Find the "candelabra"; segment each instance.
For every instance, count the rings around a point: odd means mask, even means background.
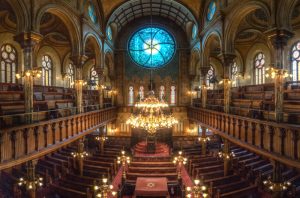
[[[16,76],[17,79],[19,79],[23,77],[27,77],[40,78],[42,73],[42,72],[41,68],[35,68],[35,69],[23,71],[21,73],[17,73]]]
[[[102,184],[97,184],[95,181],[94,190],[95,197],[100,198],[107,198],[109,194],[110,192],[112,196],[116,196],[117,192],[115,191],[113,191],[113,185],[108,185],[108,179],[104,177],[102,179]]]
[[[187,193],[186,197],[189,198],[191,198],[193,196],[194,198],[198,198],[202,197],[204,198],[208,197],[207,188],[206,186],[202,184],[202,183],[199,179],[195,179],[194,182],[194,186],[192,187],[187,187],[186,189]]]
[[[234,152],[226,153],[228,152],[220,152],[222,151],[218,152],[219,159],[220,158],[224,160],[229,160],[235,157],[235,156]]]
[[[184,166],[187,162],[187,158],[183,156],[183,152],[181,151],[179,151],[177,156],[174,157],[173,162],[175,164],[178,166],[178,179],[181,179],[181,170],[183,164]]]
[[[266,72],[265,76],[266,78],[270,78],[274,79],[277,76],[282,76],[283,78],[287,78],[292,77],[292,74],[290,74],[289,75],[288,70],[275,68],[273,67],[268,67],[270,68],[266,68]]]
[[[104,144],[107,139],[108,139],[104,134],[101,136],[97,136],[95,139],[100,142],[99,147],[100,152],[103,154],[104,152]]]
[[[80,139],[78,144],[77,151],[78,152],[71,152],[71,154],[74,159],[74,168],[75,166],[78,170],[80,175],[83,175],[83,159],[89,155],[85,150],[84,152],[84,144],[82,139]],[[76,165],[77,162],[77,167]]]
[[[267,189],[273,192],[281,192],[287,190],[291,185],[291,183],[287,181],[281,182],[277,182],[273,181],[271,177],[268,177],[268,179],[264,181],[263,180],[263,184],[267,187]]]
[[[201,143],[206,143],[210,141],[211,140],[210,137],[198,137],[198,141]]]
[[[122,165],[122,179],[125,180],[126,178],[126,165],[129,165],[131,161],[130,162],[130,157],[125,155],[127,154],[126,153],[123,149],[121,152],[121,156],[117,157],[117,163]]]
[[[35,175],[35,168],[32,161],[29,161],[27,164],[27,171],[26,176],[24,179],[23,177],[19,178],[18,185],[19,186],[25,186],[26,189],[28,193],[30,198],[35,198],[35,193],[37,188],[43,186],[43,178]]]

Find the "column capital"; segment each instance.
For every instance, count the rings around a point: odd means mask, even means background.
[[[40,42],[43,38],[44,37],[40,34],[35,32],[23,32],[19,34],[15,36],[14,35],[14,40],[20,44],[22,48],[25,48],[32,47]]]
[[[236,55],[232,53],[222,53],[220,56],[221,59],[223,63],[224,67],[229,67],[233,64],[234,60],[236,57]]]
[[[206,76],[210,68],[210,66],[204,66],[200,67],[201,76]]]
[[[287,41],[294,36],[294,33],[289,30],[285,29],[271,28],[273,29],[268,30],[264,32],[265,34],[271,42],[274,48],[278,49],[282,48],[287,45]]]
[[[72,55],[71,54],[70,59],[76,67],[82,67],[85,62],[87,61],[88,57],[86,55],[76,54],[77,55]]]

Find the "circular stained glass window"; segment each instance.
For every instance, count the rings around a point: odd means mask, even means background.
[[[214,16],[214,15],[216,11],[216,5],[215,1],[211,1],[213,2],[210,2],[208,9],[207,16],[207,20],[210,21],[211,21]]]
[[[129,53],[134,62],[140,66],[148,68],[159,68],[165,65],[170,62],[173,57],[175,53],[175,42],[171,34],[161,28],[155,27],[148,28],[144,28],[138,31],[130,38],[128,47]]]
[[[89,4],[88,8],[88,12],[89,16],[93,23],[97,23],[97,16],[96,15],[94,6],[91,4]]]
[[[198,31],[197,26],[198,25],[194,25],[192,31],[192,38],[195,39],[196,37],[198,32],[196,31]]]
[[[110,40],[112,40],[112,30],[110,26],[108,26],[106,34],[107,34],[107,38]]]

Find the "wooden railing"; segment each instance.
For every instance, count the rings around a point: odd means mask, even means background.
[[[30,160],[40,157],[70,143],[106,124],[116,119],[117,112],[115,107],[104,109],[67,117],[51,120],[23,126],[10,128],[0,131],[0,170],[23,163]]]
[[[270,159],[276,160],[293,167],[300,168],[300,125],[294,125],[282,123],[269,122],[235,115],[232,115],[216,111],[199,108],[190,107],[188,111],[188,115],[189,119],[209,128],[214,132],[234,143],[238,145]]]

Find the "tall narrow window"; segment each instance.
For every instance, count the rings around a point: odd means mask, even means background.
[[[139,99],[140,101],[144,99],[144,87],[142,86],[140,86],[139,91]]]
[[[160,86],[159,97],[160,100],[163,101],[165,100],[165,87],[164,86]]]
[[[211,65],[209,71],[208,69],[207,78],[207,83],[206,81],[207,88],[212,89],[213,89],[214,84],[212,83],[214,82],[212,82],[215,76],[215,71],[213,67]]]
[[[237,87],[238,85],[237,79],[238,77],[238,66],[236,62],[237,61],[234,61],[231,68],[231,77],[232,85],[233,87]]]
[[[298,42],[297,43],[293,45],[292,50],[292,55],[291,53],[292,60],[291,58],[292,62],[292,75],[293,81],[300,81],[300,41]]]
[[[134,90],[133,86],[129,86],[128,99],[128,105],[131,106],[134,104]]]
[[[176,87],[175,86],[171,86],[170,100],[170,104],[173,105],[177,104],[176,103]]]
[[[69,63],[68,68],[67,66],[66,73],[68,78],[67,80],[68,82],[67,81],[67,85],[69,88],[73,88],[74,84],[74,67],[72,63]]]
[[[91,66],[90,73],[90,84],[89,82],[90,86],[90,89],[94,90],[98,84],[99,82],[99,78],[98,74],[93,66],[92,68]]]
[[[44,86],[51,86],[52,84],[52,73],[53,63],[51,57],[47,55],[44,55],[42,58],[42,81]]]
[[[255,57],[254,61],[255,79],[255,83],[258,84],[264,84],[265,82],[265,55],[261,52],[259,52]]]
[[[0,58],[1,66],[1,70],[0,82],[5,83],[15,83],[16,81],[16,76],[15,78],[16,73],[17,57],[17,53],[15,49],[12,45],[8,44],[4,44],[1,48],[1,54]]]

